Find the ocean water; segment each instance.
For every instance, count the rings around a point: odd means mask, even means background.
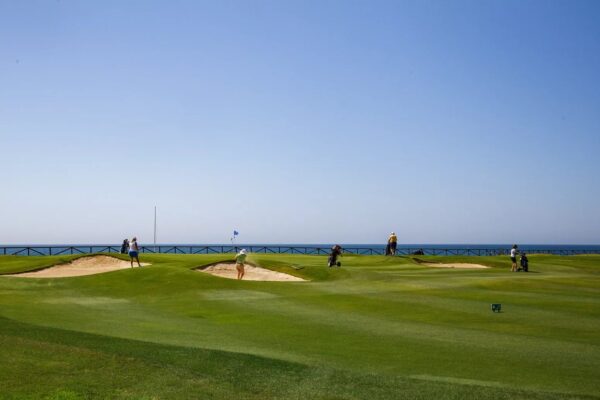
[[[319,254],[327,254],[333,243],[319,244],[230,244],[161,244],[156,245],[150,244],[141,244],[141,253],[209,254],[224,253],[232,253],[244,248],[251,252],[266,253]],[[426,255],[499,255],[508,254],[513,244],[397,244],[397,255],[406,255],[422,249]],[[33,255],[84,254],[100,252],[119,253],[121,244],[83,244],[37,245],[0,245],[0,255]],[[521,252],[565,255],[572,254],[600,254],[600,245],[572,245],[560,244],[554,245],[542,244],[524,244],[518,246]],[[383,254],[387,245],[383,244],[341,244],[346,253],[369,255]]]

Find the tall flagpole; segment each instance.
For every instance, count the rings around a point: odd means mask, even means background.
[[[156,205],[154,208],[154,252],[156,252],[156,234],[157,226],[156,222],[157,210]]]

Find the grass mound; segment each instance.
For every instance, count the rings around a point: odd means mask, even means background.
[[[452,398],[504,399],[561,399],[562,395],[542,392],[516,390],[489,382],[464,381],[423,376],[410,378],[355,373],[324,367],[312,366],[243,354],[165,345],[35,326],[0,318],[0,343],[3,355],[15,363],[9,368],[0,369],[1,398],[86,399],[95,398],[130,399],[178,399],[201,398],[224,399],[341,399],[368,398],[377,400],[449,398],[447,394],[452,393]]]

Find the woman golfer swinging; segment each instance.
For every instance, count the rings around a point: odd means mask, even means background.
[[[245,249],[242,249],[235,257],[237,273],[237,279],[240,280],[243,278],[245,272],[244,269],[244,263],[247,256],[246,251]]]
[[[129,249],[128,253],[130,257],[131,264],[131,268],[133,268],[133,263],[134,259],[137,261],[138,267],[142,267],[141,266],[139,259],[139,246],[137,242],[137,238],[133,237],[129,245]]]

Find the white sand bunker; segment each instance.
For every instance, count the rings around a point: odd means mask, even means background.
[[[10,275],[11,276],[37,278],[48,278],[71,277],[90,275],[114,271],[124,269],[131,268],[130,262],[107,256],[90,256],[76,259],[68,263],[56,265],[51,267],[36,271]],[[141,263],[142,266],[151,265],[147,263]],[[137,263],[134,262],[134,266],[137,267]]]
[[[245,272],[243,280],[258,281],[306,281],[303,279],[287,274],[245,264]],[[234,263],[220,263],[218,264],[212,265],[202,269],[198,269],[198,271],[229,279],[237,279],[237,271]]]
[[[424,265],[429,267],[442,268],[446,268],[467,269],[485,269],[490,267],[488,267],[483,265],[470,263],[423,263],[420,265]]]

